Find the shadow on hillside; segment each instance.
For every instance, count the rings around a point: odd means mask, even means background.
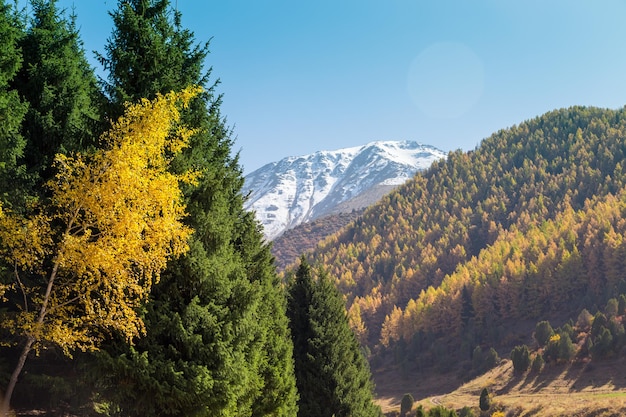
[[[614,390],[624,390],[626,387],[626,376],[623,371],[626,365],[626,359],[624,358],[609,360],[601,360],[580,364],[573,364],[568,371],[568,378],[575,381],[570,388],[571,391],[581,391],[587,388],[594,388],[603,387],[610,385],[614,387]]]
[[[497,396],[512,395],[512,398],[529,398],[537,393],[542,398],[554,396],[562,401],[563,395],[576,394],[580,393],[584,396],[590,394],[604,396],[626,391],[626,358],[592,362],[582,361],[566,364],[557,364],[547,365],[540,373],[532,372],[521,374],[514,374],[511,360],[504,360],[495,368],[469,381],[463,379],[456,373],[419,372],[415,369],[407,367],[401,369],[393,366],[381,367],[373,371],[376,388],[377,403],[386,411],[399,409],[403,395],[408,392],[417,400],[429,398],[434,405],[441,401],[447,404],[463,405],[480,395],[480,391],[487,386]],[[520,416],[529,416],[542,415],[531,413]],[[615,416],[624,414],[605,414]]]
[[[567,365],[563,364],[556,364],[548,365],[539,373],[528,372],[522,375],[512,375],[505,385],[499,389],[499,393],[508,393],[514,391],[533,393],[549,391],[567,391],[572,392],[593,391],[601,388],[618,391],[626,390],[626,376],[623,371],[626,366],[626,358],[609,360],[587,361],[577,361]]]
[[[499,389],[498,388],[498,393],[507,393],[512,391],[516,387],[521,384],[527,384],[528,374],[517,374],[512,372],[510,377],[505,385]],[[512,364],[511,367],[512,369]]]
[[[451,372],[445,373],[420,372],[409,367],[405,369],[399,369],[395,366],[383,367],[373,370],[373,377],[375,384],[376,398],[390,406],[400,406],[401,401],[404,394],[409,393],[416,399],[434,397],[444,395],[455,390],[463,384],[463,381]]]

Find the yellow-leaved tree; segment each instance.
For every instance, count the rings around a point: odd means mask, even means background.
[[[157,281],[169,258],[185,253],[191,230],[181,222],[186,212],[179,187],[181,182],[193,182],[198,173],[191,172],[178,176],[168,170],[169,162],[175,154],[185,147],[192,132],[180,124],[179,108],[188,104],[190,99],[199,93],[199,88],[191,87],[178,93],[171,93],[128,106],[125,113],[102,138],[104,148],[89,155],[56,155],[57,176],[47,184],[50,198],[29,207],[28,216],[0,210],[0,256],[10,268],[13,281],[0,286],[0,325],[12,338],[1,342],[21,345],[21,353],[5,392],[0,415],[6,413],[18,377],[30,352],[57,345],[69,357],[73,350],[95,350],[109,331],[119,332],[130,342],[145,331],[137,309],[146,300],[153,283]]]

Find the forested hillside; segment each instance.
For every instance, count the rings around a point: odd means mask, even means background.
[[[74,16],[58,8],[56,0],[29,0],[28,12],[0,1],[0,415],[147,416],[317,416],[315,405],[320,405],[328,415],[380,416],[380,409],[374,404],[370,369],[345,316],[343,301],[330,279],[318,286],[310,274],[306,279],[315,294],[296,302],[290,297],[289,312],[302,318],[302,326],[290,326],[287,312],[289,295],[281,281],[260,224],[244,206],[243,177],[237,153],[233,152],[233,131],[220,111],[222,97],[216,90],[219,83],[206,66],[209,42],[197,42],[193,33],[182,26],[182,14],[167,0],[120,0],[111,6],[112,32],[102,53],[96,55],[107,77],[97,79],[84,52]],[[311,363],[305,355],[294,356],[294,341],[319,347],[307,352],[319,359]],[[325,361],[328,349],[343,354],[333,357],[331,368]]]
[[[626,111],[576,107],[552,112],[496,133],[482,142],[473,152],[450,152],[447,161],[440,161],[366,211],[359,219],[322,243],[310,254],[312,261],[327,266],[347,300],[353,328],[370,348],[396,346],[422,352],[435,345],[469,357],[475,345],[486,344],[497,346],[510,340],[516,323],[552,315],[576,314],[583,307],[591,309],[626,290],[626,275],[623,271],[625,226],[624,159],[626,148]]]
[[[206,66],[210,46],[183,27],[181,14],[166,0],[119,0],[111,6],[112,32],[98,58],[106,74],[99,80],[84,53],[75,18],[58,8],[55,0],[29,0],[30,15],[0,0],[0,415],[213,416],[257,416],[380,415],[365,353],[378,365],[394,361],[420,369],[455,370],[463,380],[499,363],[498,349],[511,346],[514,371],[521,374],[557,364],[626,357],[626,173],[626,111],[579,107],[555,111],[493,134],[472,152],[453,152],[363,212],[307,226],[320,234],[351,221],[301,259],[297,272],[280,276],[259,222],[244,208],[243,177],[231,129],[221,111],[219,83]],[[288,256],[306,248],[312,236],[293,232],[301,246],[275,248]],[[346,318],[342,294],[349,310]]]
[[[364,209],[360,209],[347,213],[341,213],[335,214],[318,219],[311,222],[303,223],[295,227],[284,232],[283,234],[272,241],[272,253],[277,268],[280,272],[293,263],[302,254],[310,250],[314,249],[319,242],[328,236],[338,232],[342,228],[346,226],[360,215]]]

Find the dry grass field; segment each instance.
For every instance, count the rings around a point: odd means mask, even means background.
[[[377,400],[384,412],[399,411],[401,398],[406,393],[412,393],[417,403],[429,408],[439,404],[449,408],[459,409],[465,406],[477,407],[481,390],[486,387],[491,393],[494,406],[504,411],[507,417],[529,417],[533,416],[550,417],[564,416],[587,417],[611,417],[626,416],[626,359],[600,361],[596,363],[576,363],[569,365],[546,366],[540,374],[529,373],[522,375],[514,375],[511,360],[503,360],[499,366],[471,381],[462,384],[454,375],[434,375],[426,377],[415,375],[398,378],[391,372],[376,372],[375,377],[377,388]]]

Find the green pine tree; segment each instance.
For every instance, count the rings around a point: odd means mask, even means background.
[[[0,121],[0,181],[0,200],[4,205],[17,206],[21,199],[21,193],[15,193],[15,181],[23,178],[25,167],[20,162],[26,142],[21,134],[21,127],[28,105],[20,99],[18,91],[11,87],[18,72],[22,65],[22,54],[18,44],[24,30],[14,10],[2,0],[0,0],[0,46]]]
[[[43,184],[50,179],[55,172],[52,166],[55,154],[81,151],[93,146],[103,128],[99,114],[100,94],[95,75],[86,58],[75,22],[75,18],[58,9],[55,0],[30,0],[28,16],[16,11],[0,3],[0,112],[0,197],[3,205],[18,213],[32,210],[32,202],[45,197]],[[82,385],[73,381],[66,381],[66,377],[72,374],[72,365],[53,350],[45,350],[28,361],[27,370],[21,377],[16,389],[16,397],[31,406],[49,407],[60,401],[76,400]],[[0,357],[13,364],[17,358],[15,349],[3,348]],[[0,314],[22,303],[9,300]],[[15,281],[12,268],[1,279]],[[33,276],[24,276],[21,281],[26,285],[32,284]]]
[[[195,230],[187,256],[171,263],[154,289],[144,315],[148,335],[133,347],[112,343],[100,357],[107,388],[104,395],[115,404],[120,415],[292,416],[296,414],[296,392],[291,343],[287,323],[285,294],[278,280],[269,249],[252,213],[244,211],[241,192],[243,177],[236,157],[231,156],[231,133],[219,111],[221,97],[215,94],[216,83],[209,84],[210,71],[202,72],[209,45],[197,45],[191,32],[181,27],[181,14],[171,12],[168,0],[118,1],[118,7],[112,14],[115,28],[101,61],[110,74],[105,87],[111,102],[108,112],[113,116],[119,112],[125,101],[154,96],[158,92],[180,89],[191,84],[205,86],[205,93],[194,102],[183,116],[183,121],[199,132],[191,138],[191,145],[173,164],[176,170],[183,171],[192,168],[203,172],[198,184],[185,189],[189,225]]]
[[[0,0],[0,147],[0,201],[3,207],[9,206],[13,209],[19,207],[21,193],[15,193],[14,185],[24,171],[20,161],[25,144],[24,138],[21,134],[21,125],[28,105],[22,101],[17,91],[10,86],[13,80],[22,64],[22,55],[18,45],[19,38],[23,35],[23,30],[13,8]],[[0,351],[0,380],[9,381],[13,365],[18,355],[17,351],[2,347]],[[0,285],[11,285],[14,281],[12,273],[12,266],[0,262]],[[9,339],[12,335],[1,332],[0,337],[3,341]],[[5,304],[1,301],[2,307],[0,311],[0,321],[4,312]],[[0,414],[4,411],[0,408]]]
[[[542,347],[546,345],[550,339],[550,337],[554,335],[554,331],[549,322],[545,320],[537,323],[535,329],[534,337],[539,347]]]
[[[511,357],[513,365],[514,371],[517,373],[523,373],[527,371],[531,363],[530,352],[529,348],[525,345],[519,345],[514,348],[511,353]]]
[[[193,33],[181,27],[181,14],[170,9],[170,0],[134,0],[126,1],[118,0],[116,9],[110,13],[114,26],[112,35],[105,47],[105,54],[98,54],[98,59],[108,73],[107,80],[101,80],[106,94],[110,100],[110,111],[114,117],[123,112],[124,103],[142,98],[152,98],[156,93],[179,89],[181,84],[191,83],[206,86],[211,71],[202,72],[204,61],[208,53],[208,42],[203,45],[196,45]]]
[[[412,408],[414,403],[414,399],[412,395],[408,393],[402,397],[401,403],[400,416],[404,417],[410,412]]]
[[[355,335],[350,329],[343,299],[327,274],[321,268],[315,275],[303,256],[294,281],[290,283],[289,290],[288,311],[294,346],[294,355],[296,371],[296,380],[300,397],[298,416],[302,417],[380,416],[382,411],[372,403],[373,384],[368,366]]]
[[[23,53],[23,64],[12,85],[29,105],[22,127],[22,133],[26,140],[25,163],[28,168],[30,193],[38,193],[43,183],[50,178],[53,173],[52,165],[56,154],[81,151],[95,145],[100,134],[105,129],[99,117],[101,96],[93,70],[88,63],[75,23],[75,15],[68,18],[56,8],[56,0],[31,0],[32,14],[25,36],[20,39],[19,46]]]
[[[487,388],[483,388],[480,395],[479,400],[479,406],[480,410],[484,411],[488,411],[491,407],[491,402],[492,404],[491,398],[489,392]]]

